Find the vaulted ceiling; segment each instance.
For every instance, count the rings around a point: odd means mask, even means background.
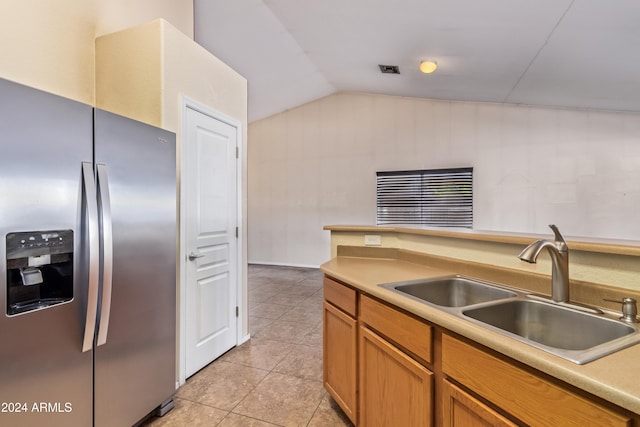
[[[635,0],[250,0],[195,0],[195,40],[249,80],[249,121],[255,121],[336,92],[361,92],[426,98],[640,112],[640,2]],[[424,59],[437,60],[438,68],[434,74],[426,75],[419,72],[418,65]],[[381,74],[378,64],[399,65],[400,75]]]

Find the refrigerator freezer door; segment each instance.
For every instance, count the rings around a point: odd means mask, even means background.
[[[0,79],[0,239],[0,403],[0,426],[90,426],[92,422],[92,351],[82,352],[82,341],[85,323],[87,273],[82,253],[85,249],[86,219],[81,204],[82,196],[81,163],[92,160],[92,107]],[[73,278],[72,299],[64,298],[60,304],[34,304],[38,309],[13,315],[7,313],[8,284],[6,238],[8,233],[64,229],[64,235],[73,236],[73,254],[68,269],[56,267],[56,254],[41,261],[49,265],[36,267],[43,271],[43,283],[12,289],[17,292],[40,288],[45,292],[50,282],[46,272],[57,270]],[[34,244],[48,244],[50,237],[63,238],[55,233],[45,234],[33,235]]]
[[[95,413],[96,427],[132,425],[171,396],[175,392],[176,312],[176,179],[175,134],[100,110],[95,110],[95,162],[106,167],[112,220],[113,268],[109,322],[104,344],[95,348]]]

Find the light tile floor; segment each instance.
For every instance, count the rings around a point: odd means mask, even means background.
[[[174,399],[176,408],[163,417],[148,420],[144,426],[218,426],[222,427],[245,426],[286,426],[335,427],[352,425],[322,386],[322,272],[314,269],[250,265],[248,277],[249,329],[252,340],[231,350],[190,378],[177,392]]]

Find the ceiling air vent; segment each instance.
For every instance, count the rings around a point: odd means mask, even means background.
[[[400,74],[399,67],[396,65],[385,65],[379,64],[380,71],[384,74]]]

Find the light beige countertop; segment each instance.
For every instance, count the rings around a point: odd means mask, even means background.
[[[321,270],[327,275],[418,316],[428,321],[474,341],[543,372],[640,415],[640,345],[636,345],[583,365],[575,364],[467,321],[462,320],[454,315],[395,293],[379,286],[379,284],[439,276],[459,272],[436,268],[437,263],[432,266],[391,258],[371,258],[356,256],[337,256],[321,266]]]

